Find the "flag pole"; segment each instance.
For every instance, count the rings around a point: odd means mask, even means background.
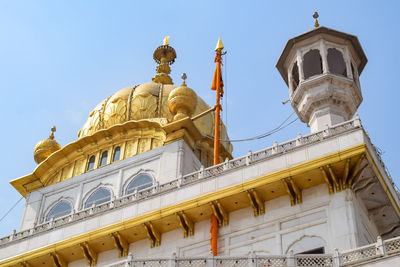
[[[214,75],[212,84],[211,89],[216,91],[215,119],[215,125],[214,130],[215,128],[214,141],[214,165],[219,164],[219,158],[220,136],[220,113],[222,109],[221,107],[220,100],[223,95],[223,83],[221,71],[222,59],[222,51],[224,47],[222,43],[221,38],[219,38],[217,45],[215,49],[216,53],[215,62],[217,63]],[[211,249],[213,256],[217,256],[218,246],[218,224],[216,216],[213,212],[211,215],[211,229],[210,227],[211,239],[210,241],[211,245]]]
[[[220,135],[220,115],[222,108],[220,102],[220,100],[223,95],[223,83],[221,70],[222,62],[222,51],[224,47],[222,43],[221,38],[219,38],[217,45],[215,49],[216,55],[214,62],[217,62],[216,68],[213,79],[213,82],[211,88],[216,91],[216,96],[215,115],[215,119],[214,150],[214,165],[220,164],[219,159]]]

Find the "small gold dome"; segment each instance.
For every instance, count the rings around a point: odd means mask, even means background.
[[[193,113],[196,107],[197,103],[197,96],[195,92],[191,88],[187,87],[186,82],[185,84],[186,75],[184,72],[182,76],[183,82],[180,87],[177,87],[171,91],[168,97],[169,107],[170,111],[175,115],[173,119],[175,121],[186,117],[190,117]]]
[[[46,159],[53,153],[60,149],[61,149],[61,147],[58,143],[58,142],[54,140],[54,132],[56,131],[56,127],[54,125],[51,129],[52,132],[49,138],[43,140],[37,143],[34,150],[34,159],[37,164],[39,164]]]

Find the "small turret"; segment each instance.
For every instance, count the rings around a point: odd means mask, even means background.
[[[301,120],[311,128],[311,132],[319,131],[352,118],[362,101],[362,95],[359,80],[359,76],[367,63],[367,59],[356,36],[351,35],[324,27],[319,26],[317,19],[319,14],[315,13],[315,29],[293,38],[288,41],[276,66],[289,88],[290,100],[292,106]]]

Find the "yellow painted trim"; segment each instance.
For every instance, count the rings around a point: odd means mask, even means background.
[[[209,204],[210,202],[236,194],[274,182],[279,181],[284,178],[298,174],[346,159],[366,152],[367,148],[365,144],[361,144],[356,146],[324,156],[284,169],[264,175],[254,179],[209,193],[195,198],[166,207],[120,222],[91,231],[56,243],[9,258],[0,261],[0,266],[9,266],[38,257],[44,256],[52,252],[70,247],[88,241],[97,239],[104,236],[109,235],[117,231],[121,231],[127,229],[177,213],[186,210],[200,206]]]

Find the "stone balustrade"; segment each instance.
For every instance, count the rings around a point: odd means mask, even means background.
[[[341,266],[355,266],[365,264],[369,262],[376,261],[400,254],[400,237],[390,239],[383,241],[379,236],[377,242],[366,246],[342,252],[335,250],[333,254],[302,254],[294,255],[292,251],[287,255],[279,255],[263,256],[251,254],[247,257],[177,257],[173,255],[169,258],[153,258],[143,259],[135,258],[130,255],[124,260],[105,267],[128,267],[132,266],[139,267],[193,267],[264,267],[268,266],[275,267],[297,267],[326,266],[338,267]]]

